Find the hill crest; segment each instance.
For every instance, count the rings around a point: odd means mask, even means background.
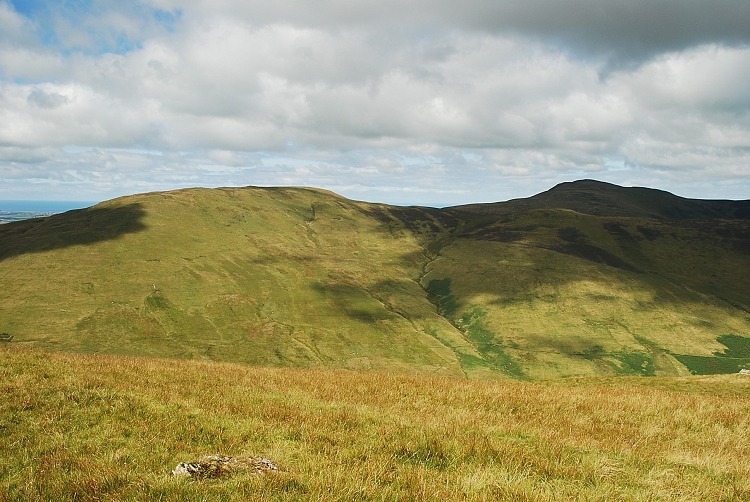
[[[708,219],[750,219],[750,200],[716,200],[684,198],[662,190],[640,187],[624,187],[595,180],[587,179],[559,184],[549,190],[528,198],[485,204],[474,204],[455,206],[454,209],[487,214],[505,214],[536,209],[566,209],[595,216],[611,216],[652,218],[665,220]]]
[[[604,374],[684,374],[688,372],[731,372],[750,365],[745,349],[750,333],[750,222],[741,216],[749,201],[698,201],[650,189],[626,188],[588,180],[561,185],[528,199],[453,208],[399,207],[353,201],[325,191],[301,188],[256,188],[192,189],[125,196],[82,210],[0,226],[0,332],[14,336],[11,343],[61,350],[220,360],[258,365],[388,370],[476,377],[544,378]]]

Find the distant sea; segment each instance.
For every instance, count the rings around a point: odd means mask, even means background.
[[[75,209],[86,208],[97,203],[93,201],[40,201],[18,200],[0,200],[0,224],[34,218],[47,216]]]

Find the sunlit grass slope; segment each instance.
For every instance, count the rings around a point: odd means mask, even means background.
[[[750,419],[750,378],[743,375],[555,380],[542,382],[489,381],[321,369],[267,369],[227,363],[41,352],[0,345],[0,500],[591,500],[750,500]],[[198,481],[172,478],[169,472],[180,462],[193,460],[207,454],[263,456],[278,464],[283,472],[260,476],[244,473],[226,479]]]
[[[396,368],[453,373],[461,372],[456,354],[435,337],[461,345],[460,334],[434,311],[418,281],[425,258],[423,239],[416,226],[411,231],[384,206],[359,204],[326,192],[303,189],[246,189],[191,190],[146,194],[106,202],[88,210],[0,228],[0,274],[1,330],[14,334],[14,343],[33,344],[72,351],[188,357],[289,366],[333,366],[347,368]]]
[[[682,375],[692,373],[734,373],[750,364],[750,204],[746,201],[706,201],[685,199],[660,191],[583,181],[561,185],[529,199],[444,209],[401,207],[355,202],[322,190],[295,188],[194,189],[123,197],[90,208],[37,220],[0,225],[0,332],[13,337],[11,344],[69,351],[217,360],[259,365],[391,370],[452,375],[529,379],[583,375]]]

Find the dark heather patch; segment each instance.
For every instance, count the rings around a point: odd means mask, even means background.
[[[663,235],[663,234],[660,230],[653,228],[640,225],[636,227],[639,232],[643,235],[643,237],[650,241],[655,240]]]
[[[565,227],[558,230],[558,237],[565,242],[557,246],[552,246],[551,250],[574,256],[590,261],[633,272],[639,272],[639,270],[612,253],[589,243],[588,242],[585,235],[579,230],[573,227]]]

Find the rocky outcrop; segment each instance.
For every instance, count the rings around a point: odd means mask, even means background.
[[[248,471],[253,471],[258,474],[262,474],[271,471],[278,471],[279,469],[273,462],[268,459],[260,457],[236,457],[220,455],[209,455],[200,458],[194,461],[179,463],[172,471],[172,476],[181,476],[197,478],[219,478],[231,475],[237,472]]]

